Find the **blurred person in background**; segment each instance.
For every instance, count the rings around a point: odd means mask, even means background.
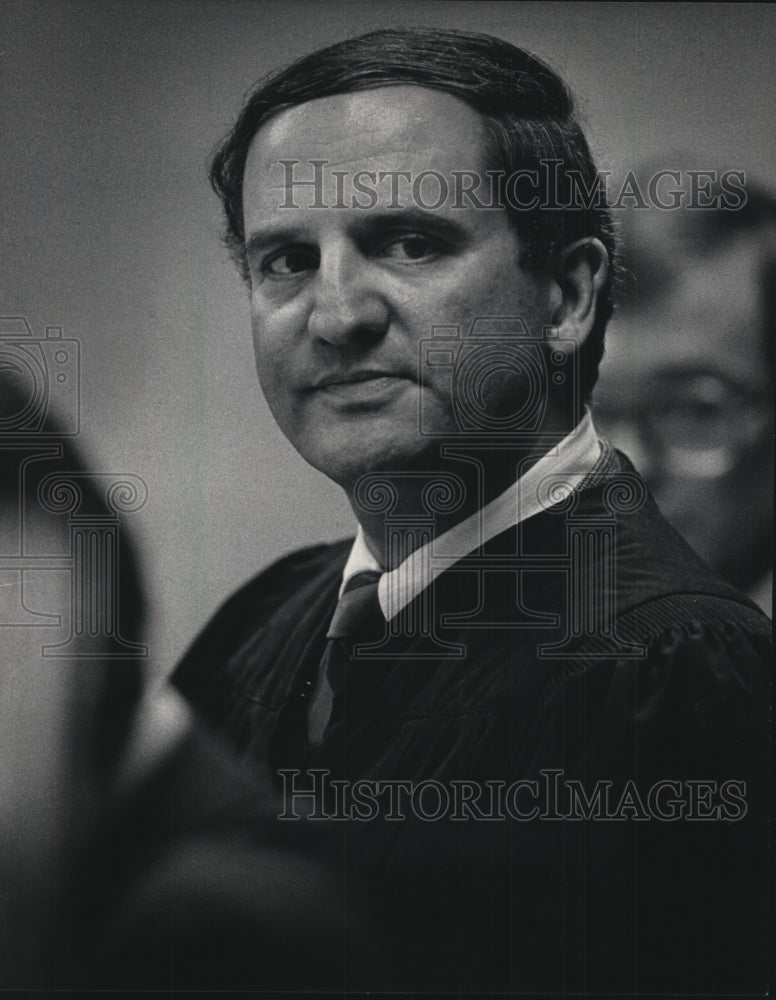
[[[664,515],[714,569],[744,591],[769,614],[772,606],[774,371],[774,280],[776,276],[776,198],[747,181],[742,205],[722,197],[720,171],[695,171],[676,157],[660,165],[674,174],[663,178],[663,204],[681,200],[677,208],[635,207],[621,213],[624,277],[617,313],[611,324],[595,398],[596,426],[630,457],[649,484]],[[655,163],[636,172],[643,189],[658,172]],[[695,184],[694,206],[689,188]]]
[[[306,989],[319,975],[338,985],[359,984],[359,968],[375,977],[377,938],[353,892],[335,877],[326,832],[297,824],[280,830],[275,819],[279,808],[269,781],[247,775],[218,741],[198,727],[183,699],[170,688],[155,689],[144,679],[141,658],[115,657],[110,634],[99,634],[100,613],[115,594],[121,636],[133,643],[144,638],[145,604],[140,568],[129,538],[120,535],[115,592],[93,562],[83,591],[72,585],[68,564],[67,498],[80,497],[80,510],[110,520],[100,472],[86,466],[54,417],[25,437],[23,423],[39,400],[18,363],[22,352],[0,344],[0,583],[7,613],[14,592],[31,606],[56,614],[60,625],[0,621],[0,991],[75,989],[106,991],[260,987],[267,990]],[[70,633],[68,655],[58,655],[51,647]],[[58,484],[45,504],[43,487],[54,476]],[[62,555],[56,560],[29,556],[32,551]],[[89,620],[89,630],[77,627],[81,614]]]

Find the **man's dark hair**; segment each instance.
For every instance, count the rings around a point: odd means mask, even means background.
[[[306,56],[264,80],[249,97],[237,121],[214,154],[210,172],[211,184],[223,203],[226,220],[225,242],[246,279],[242,185],[248,150],[258,129],[271,117],[284,109],[323,97],[389,85],[410,84],[441,90],[463,101],[480,114],[488,136],[485,153],[488,165],[502,182],[519,170],[534,170],[542,179],[550,169],[553,179],[551,200],[546,204],[540,179],[538,207],[524,210],[513,205],[514,198],[503,199],[522,244],[520,265],[538,270],[557,265],[563,248],[584,237],[598,237],[610,256],[609,276],[599,295],[594,326],[578,357],[580,399],[587,399],[595,383],[602,354],[605,328],[612,312],[612,273],[616,257],[613,229],[599,177],[586,140],[574,113],[574,101],[564,82],[537,57],[498,38],[478,33],[416,28],[380,30],[339,42]]]

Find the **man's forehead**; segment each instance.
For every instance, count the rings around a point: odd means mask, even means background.
[[[762,246],[751,232],[745,231],[723,240],[707,237],[702,247],[673,237],[675,233],[683,233],[687,228],[663,226],[647,238],[643,235],[631,245],[635,276],[634,287],[622,312],[637,310],[645,314],[654,311],[671,311],[713,324],[715,319],[722,321],[731,313],[749,319],[762,308]]]
[[[277,144],[343,141],[360,137],[368,147],[379,151],[382,142],[389,149],[399,137],[399,141],[424,141],[428,134],[450,136],[452,132],[464,138],[481,137],[482,128],[480,115],[460,98],[439,89],[411,84],[396,84],[346,92],[317,98],[280,111],[259,129],[255,139]]]
[[[675,270],[671,281],[652,287],[653,275],[649,280],[649,294],[637,295],[614,319],[607,334],[607,347],[602,369],[602,384],[609,378],[618,377],[626,381],[678,369],[703,369],[714,370],[742,383],[756,385],[767,378],[768,366],[763,337],[764,318],[761,274],[753,247],[743,239],[739,245],[720,248],[718,253],[707,258],[684,260]]]
[[[258,130],[249,149],[244,178],[244,194],[254,193],[257,186],[275,188],[280,195],[285,194],[289,181],[322,178],[325,184],[340,191],[371,181],[359,172],[390,175],[409,172],[411,178],[386,176],[383,181],[387,192],[411,184],[423,171],[435,171],[450,179],[452,174],[484,173],[484,125],[479,115],[462,100],[439,90],[411,85],[394,85],[324,97],[281,111]]]

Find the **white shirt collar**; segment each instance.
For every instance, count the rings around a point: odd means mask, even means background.
[[[378,584],[378,599],[387,621],[393,618],[447,568],[499,534],[559,502],[560,498],[576,489],[591,471],[600,457],[601,447],[588,408],[576,428],[532,466],[499,496],[469,517],[411,554],[406,560],[392,571],[383,573]],[[340,596],[349,578],[368,569],[382,572],[382,568],[367,544],[360,526],[344,569]]]

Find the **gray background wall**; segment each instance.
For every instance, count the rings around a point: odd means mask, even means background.
[[[217,2],[213,0],[1,0],[0,5],[0,123],[2,148],[0,272],[0,316],[24,315],[39,336],[52,323],[82,342],[81,450],[96,469],[141,474],[150,489],[147,505],[128,519],[140,548],[151,599],[151,654],[156,665],[166,671],[215,606],[246,577],[291,546],[350,533],[352,519],[339,491],[299,459],[274,427],[258,391],[249,340],[246,295],[219,245],[219,207],[206,186],[205,169],[210,148],[230,123],[247,88],[263,73],[321,44],[370,28],[395,24],[437,24],[488,31],[534,50],[554,65],[576,89],[601,169],[621,170],[654,153],[687,148],[725,168],[742,169],[773,180],[774,16],[765,5],[359,2]]]

